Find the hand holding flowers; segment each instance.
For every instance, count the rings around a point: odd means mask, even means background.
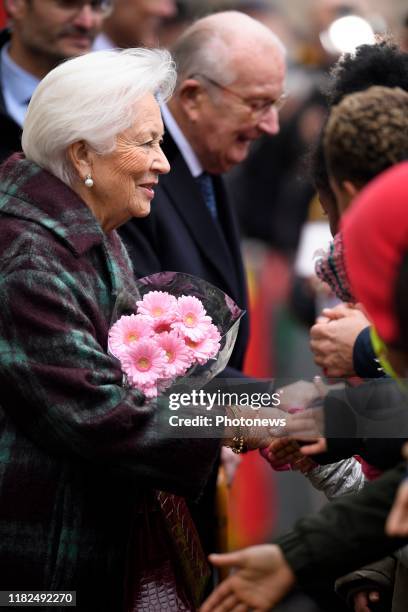
[[[228,295],[209,283],[191,275],[175,272],[160,272],[137,281],[138,294],[119,292],[113,318],[114,323],[109,331],[108,346],[109,352],[119,360],[126,384],[139,389],[149,398],[153,398],[165,392],[174,391],[176,384],[185,391],[201,389],[226,367],[233,349],[243,312]],[[253,449],[268,446],[273,438],[283,433],[282,427],[251,427],[246,424],[242,429],[246,448]],[[255,417],[280,419],[283,411],[262,408],[255,411],[249,406],[237,406],[233,409],[227,405],[224,412],[230,420],[240,416],[250,420]],[[236,425],[226,426],[222,434],[224,444],[230,445],[239,430]]]

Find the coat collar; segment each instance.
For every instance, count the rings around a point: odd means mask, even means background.
[[[71,249],[76,255],[80,256],[94,246],[103,242],[105,236],[99,224],[86,204],[79,198],[75,192],[57,178],[31,161],[25,159],[22,154],[14,154],[0,167],[0,213],[35,222],[53,233]]]

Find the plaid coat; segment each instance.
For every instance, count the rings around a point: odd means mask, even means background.
[[[172,545],[163,527],[164,506],[175,508],[171,494],[160,507],[153,489],[184,495],[198,496],[210,472],[220,444],[215,440],[171,440],[166,407],[156,403],[145,403],[140,392],[121,388],[121,371],[107,352],[107,337],[117,297],[123,289],[134,291],[128,257],[115,231],[105,236],[89,209],[69,187],[22,156],[13,155],[0,169],[0,590],[20,589],[77,590],[78,609],[88,612],[119,612],[124,609],[126,571],[131,584],[140,572],[153,570],[155,556],[167,565]],[[149,536],[159,541],[155,549]],[[129,571],[129,558],[135,567]]]

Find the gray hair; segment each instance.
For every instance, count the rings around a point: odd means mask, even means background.
[[[67,150],[70,144],[81,140],[85,141],[101,155],[114,151],[117,134],[131,126],[137,112],[137,101],[150,92],[160,101],[168,99],[172,94],[176,79],[175,65],[169,52],[164,50],[139,48],[134,49],[103,51],[91,53],[66,61],[47,74],[35,91],[29,105],[23,129],[22,147],[26,157],[46,169],[70,186],[73,181],[73,169],[68,159]]]
[[[235,78],[235,70],[233,64],[237,51],[245,47],[247,49],[249,58],[264,44],[274,45],[278,51],[285,57],[286,50],[282,42],[269,28],[245,14],[237,11],[226,11],[202,18],[189,27],[176,42],[172,49],[172,53],[177,67],[178,79],[178,85],[185,79],[195,75],[202,75],[212,78],[222,85],[229,85]]]

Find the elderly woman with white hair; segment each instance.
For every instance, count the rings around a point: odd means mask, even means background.
[[[107,339],[117,297],[123,290],[134,291],[133,276],[126,252],[114,229],[130,218],[148,215],[159,175],[169,171],[169,165],[160,147],[163,129],[157,98],[166,99],[171,93],[175,79],[174,65],[167,51],[138,49],[89,54],[66,62],[49,73],[33,95],[24,127],[22,142],[24,153],[11,156],[0,169],[0,297],[2,314],[0,320],[0,469],[0,591],[76,591],[76,608],[88,612],[118,612],[126,610],[194,610],[207,578],[208,569],[182,496],[198,496],[211,470],[219,449],[220,440],[170,439],[167,413],[156,400],[148,403],[138,390],[123,388],[120,368],[107,352]],[[190,415],[201,410],[191,407]]]

